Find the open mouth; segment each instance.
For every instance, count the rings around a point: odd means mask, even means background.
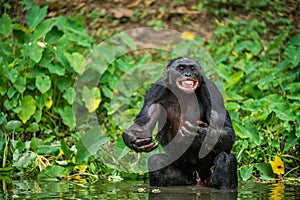
[[[198,81],[194,79],[180,79],[176,81],[176,83],[177,87],[185,92],[190,93],[188,92],[192,92],[196,90],[198,85]]]

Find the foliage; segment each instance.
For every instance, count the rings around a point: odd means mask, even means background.
[[[112,62],[116,52],[99,50],[107,61],[96,60],[98,65],[110,63],[109,68],[102,72],[98,85],[84,86],[75,94],[74,85],[79,75],[85,76],[85,61],[94,49],[95,41],[84,29],[80,17],[59,17],[46,18],[48,6],[42,8],[29,1],[21,1],[26,15],[25,25],[4,12],[0,19],[0,155],[2,166],[0,173],[37,174],[39,179],[62,179],[80,181],[84,178],[94,182],[101,175],[109,175],[109,180],[118,181],[122,178],[135,178],[139,176],[117,172],[121,166],[131,172],[139,172],[140,167],[150,154],[142,154],[128,166],[123,161],[125,157],[133,158],[132,153],[124,144],[120,135],[122,129],[129,126],[142,104],[145,92],[151,82],[140,84],[128,74],[135,73],[148,80],[158,76],[161,71],[132,71],[137,66],[141,66],[155,61],[171,59],[166,53],[160,51],[152,52],[135,52],[124,55]],[[271,160],[278,155],[282,157],[287,174],[294,172],[293,177],[299,174],[299,167],[300,108],[299,88],[300,84],[300,35],[288,14],[289,10],[285,9],[281,1],[265,1],[255,2],[216,0],[213,5],[210,0],[198,4],[219,18],[228,17],[219,21],[216,19],[214,34],[211,40],[202,40],[186,30],[182,36],[189,40],[194,39],[198,43],[204,46],[214,58],[218,71],[224,83],[224,94],[227,108],[230,112],[237,137],[234,149],[239,163],[239,176],[241,180],[248,180],[254,177],[263,180],[275,179],[277,172],[273,168]],[[88,114],[96,111],[100,125],[91,125],[81,132],[74,130],[78,121],[71,106],[78,101],[78,95],[83,97],[81,104]],[[136,44],[125,34],[120,39],[131,49],[136,49]],[[252,11],[250,16],[229,17],[239,9],[245,13]],[[165,26],[165,22],[159,19],[152,19],[148,24],[158,26]],[[102,30],[101,39],[110,36],[106,30]],[[96,14],[103,16],[107,19],[105,10]],[[264,10],[271,5],[274,12]],[[134,90],[128,91],[127,88],[130,83]],[[91,12],[88,17],[93,18],[95,12]],[[188,43],[183,43],[181,47],[185,47]],[[9,3],[4,7],[9,9]],[[114,101],[117,95],[121,97]],[[105,151],[111,147],[112,151]]]

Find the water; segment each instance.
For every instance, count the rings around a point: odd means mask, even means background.
[[[276,200],[287,199],[300,199],[300,187],[281,184],[268,184],[248,182],[240,182],[239,187],[237,191],[223,191],[207,188],[192,186],[194,187],[173,187],[157,188],[149,187],[147,183],[142,181],[122,181],[118,183],[111,183],[103,180],[93,184],[77,184],[72,182],[62,181],[55,182],[51,181],[46,182],[29,180],[0,180],[0,199],[72,199],[76,200],[85,199],[117,199],[136,200],[140,199],[163,200],[169,199],[176,200],[191,200],[202,199],[209,200],[220,199],[224,200],[231,199],[272,199]]]

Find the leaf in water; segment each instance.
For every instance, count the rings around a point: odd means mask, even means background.
[[[82,135],[82,136],[76,145],[77,152],[75,157],[76,159],[76,163],[79,164],[85,161],[90,157],[88,156],[94,155],[97,153],[101,145],[109,141],[109,138],[105,136],[102,134],[102,130],[100,126],[96,126],[94,127],[86,133]]]
[[[61,166],[53,165],[55,166],[49,166],[43,170],[38,174],[38,179],[55,180],[57,180],[57,178],[62,178],[66,176],[70,173],[68,169]]]
[[[85,59],[79,52],[75,52],[71,54],[70,54],[66,52],[64,54],[71,66],[74,70],[76,72],[80,74],[80,75],[84,72],[84,68],[85,69],[83,65],[85,61]]]
[[[21,109],[19,113],[18,114],[19,117],[22,121],[25,124],[35,112],[36,108],[36,103],[33,97],[29,95],[25,95],[21,102]]]
[[[95,87],[94,87],[91,89],[87,88],[89,87],[84,86],[83,89],[82,97],[84,102],[85,102],[85,106],[88,110],[90,113],[95,111],[98,107],[101,101],[101,96],[99,88]]]
[[[23,123],[17,120],[12,120],[8,122],[7,121],[6,129],[10,131],[11,130],[15,130],[21,126],[22,124]]]
[[[36,86],[41,93],[43,94],[47,92],[51,87],[51,81],[49,76],[45,75],[46,76],[37,76],[36,79]]]
[[[37,42],[33,42],[31,43],[30,43],[28,47],[29,55],[32,60],[37,63],[41,60],[44,49],[45,48],[42,48]]]
[[[270,161],[271,166],[274,173],[280,176],[284,174],[284,164],[280,157],[279,156],[275,156],[275,157],[274,161]]]
[[[271,165],[268,163],[260,163],[255,166],[260,173],[261,173],[261,177],[259,177],[263,180],[273,180],[275,178],[275,174],[273,172]]]
[[[12,167],[13,166],[20,169],[24,169],[33,165],[35,161],[36,157],[35,153],[31,152],[27,152],[23,154],[13,163]]]
[[[75,118],[73,114],[72,107],[68,106],[65,106],[64,109],[60,108],[58,108],[58,112],[62,118],[64,124],[67,125],[70,129],[74,129],[75,127]]]
[[[0,19],[0,33],[1,33],[7,38],[10,34],[12,31],[12,21],[10,17],[7,13],[4,13]]]
[[[26,17],[26,22],[29,28],[29,29],[33,29],[43,20],[46,15],[47,11],[47,6],[46,6],[41,9],[39,6],[35,5],[34,6],[33,5],[27,14]]]
[[[246,181],[250,179],[252,175],[253,170],[253,166],[243,166],[240,170],[240,175],[243,181]]]

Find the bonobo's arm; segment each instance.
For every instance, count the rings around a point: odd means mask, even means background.
[[[224,126],[221,128],[217,128],[210,126],[204,122],[200,121],[197,121],[198,125],[193,124],[189,122],[185,122],[185,123],[182,129],[185,133],[183,134],[189,135],[197,133],[196,138],[199,143],[201,143],[205,140],[207,146],[211,146],[209,145],[214,145],[212,149],[214,151],[217,153],[224,151],[226,152],[230,152],[233,146],[235,139],[235,134],[230,117],[228,111],[226,111],[226,117],[224,122]],[[206,139],[204,138],[208,137],[208,139],[204,140]]]
[[[165,89],[162,84],[159,83],[163,80],[159,80],[154,86],[149,89],[144,100],[144,104],[142,109],[137,116],[133,125],[127,130],[123,132],[122,136],[125,143],[128,147],[138,152],[149,152],[157,148],[158,144],[157,142],[152,142],[152,132],[159,117],[162,109],[160,104],[158,102],[165,94]]]

